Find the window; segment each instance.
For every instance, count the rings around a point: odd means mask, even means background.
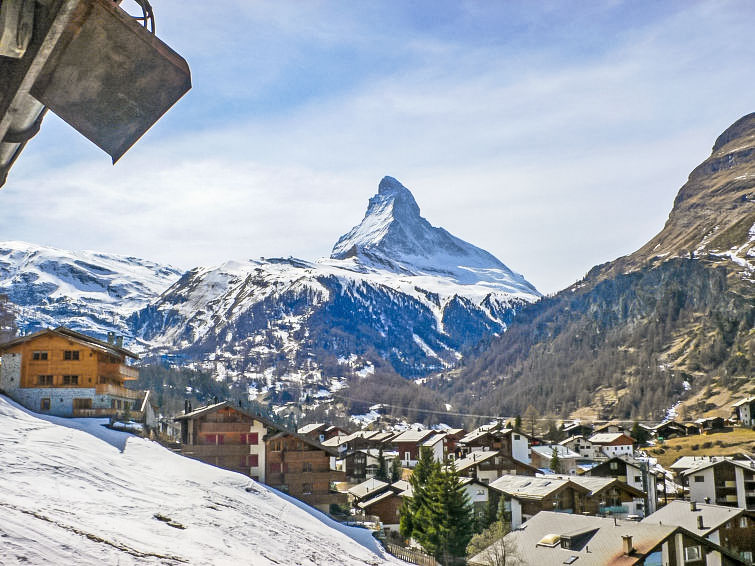
[[[513,440],[518,441],[516,440],[520,440],[520,435],[516,434],[513,435]]]
[[[748,518],[745,516],[743,516],[739,518],[739,527],[742,528],[747,528],[748,526]]]
[[[303,483],[302,486],[302,493],[306,495],[312,493],[312,484],[310,483]]]
[[[302,465],[302,472],[312,472],[312,463],[310,462],[303,462]]]
[[[32,359],[36,361],[47,360],[48,360],[48,352],[46,351],[34,351],[32,355]]]
[[[241,443],[249,445],[258,445],[259,441],[258,437],[258,433],[247,433],[241,434]]]
[[[700,475],[695,475],[694,478],[695,483],[703,483],[705,480],[704,476]]]
[[[64,353],[64,360],[71,360],[78,361],[79,359],[79,351],[77,350],[65,350]]]
[[[271,473],[280,473],[281,471],[281,464],[279,463],[271,463],[270,462],[269,467]]]
[[[73,398],[73,410],[88,409],[92,408],[92,398]]]
[[[642,477],[637,475],[634,476],[634,481],[638,483],[640,483],[642,481]]]
[[[411,455],[408,451],[404,453],[404,460],[406,461],[410,461],[411,459]]]
[[[684,552],[685,562],[691,562],[701,560],[702,557],[701,552],[701,546],[695,546],[685,547]]]
[[[618,462],[614,461],[610,462],[609,466],[611,470],[617,470],[618,468]]]
[[[259,456],[256,454],[251,454],[249,455],[242,456],[242,461],[241,463],[242,467],[259,467]]]
[[[51,402],[50,398],[42,398],[40,404],[40,410],[45,411],[46,411],[50,410],[50,406]]]
[[[66,385],[78,385],[78,375],[64,375],[63,378],[63,384]]]
[[[53,376],[51,375],[39,375],[38,377],[37,384],[40,386],[52,386],[53,384]]]

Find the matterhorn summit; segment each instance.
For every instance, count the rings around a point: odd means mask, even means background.
[[[386,176],[380,182],[377,194],[370,199],[366,214],[361,222],[338,240],[331,254],[332,259],[356,258],[363,265],[410,275],[431,275],[449,278],[461,285],[489,284],[498,291],[539,295],[535,287],[520,275],[515,273],[490,253],[452,235],[443,228],[435,227],[420,215],[420,209],[410,191],[393,177]]]

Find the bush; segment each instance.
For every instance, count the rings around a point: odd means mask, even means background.
[[[693,451],[697,451],[699,449],[700,445],[698,444],[694,444],[689,448]]]

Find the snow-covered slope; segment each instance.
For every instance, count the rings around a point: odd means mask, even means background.
[[[341,526],[320,513],[247,478],[175,454],[153,442],[103,428],[101,419],[63,419],[34,415],[0,395],[0,471],[0,564],[161,564],[343,565],[350,566],[402,563],[384,554],[367,530]]]
[[[129,314],[145,306],[179,278],[180,272],[174,268],[141,259],[94,252],[74,252],[20,242],[0,242],[0,293],[6,294],[17,308],[18,325],[27,330],[42,326],[56,326],[62,324],[102,337],[112,330],[122,334],[130,334],[124,322]]]

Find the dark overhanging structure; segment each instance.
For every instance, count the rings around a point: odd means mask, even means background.
[[[120,0],[0,0],[0,187],[5,183],[9,171],[28,141],[38,132],[45,114],[49,109],[112,157],[113,164],[177,101],[191,88],[190,70],[185,60],[154,35],[154,15],[148,0],[132,0],[142,15],[134,17],[122,9]]]

